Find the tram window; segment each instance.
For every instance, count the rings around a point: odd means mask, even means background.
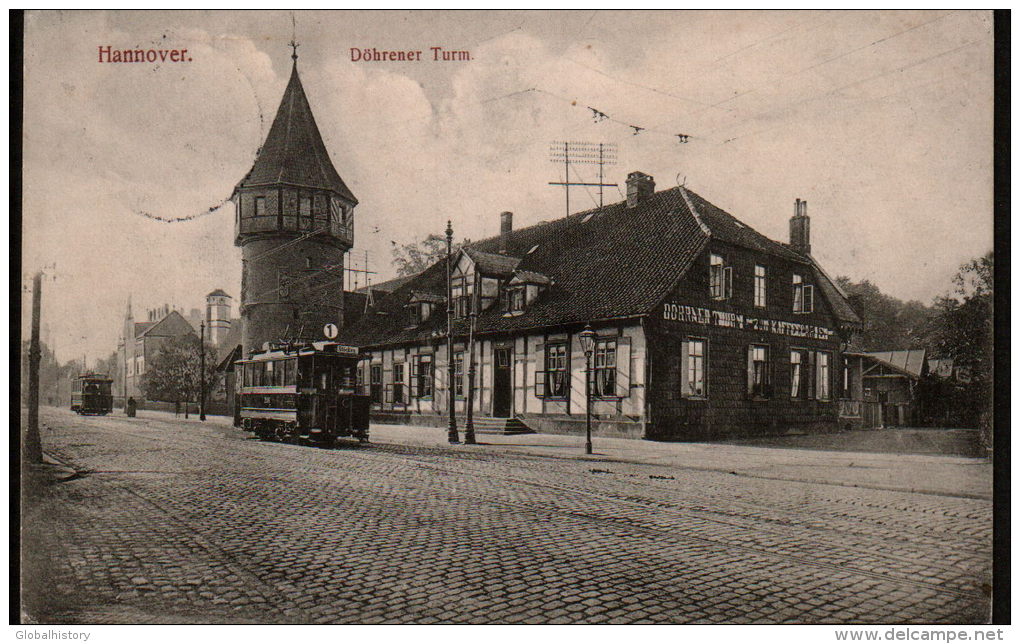
[[[296,359],[289,359],[284,361],[283,360],[284,372],[284,376],[283,385],[292,385],[296,384]]]

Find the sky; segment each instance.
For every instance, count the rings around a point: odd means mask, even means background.
[[[615,144],[617,163],[605,168],[606,204],[620,200],[627,173],[638,170],[654,176],[658,190],[684,185],[768,236],[786,242],[795,198],[808,200],[813,253],[830,275],[870,280],[891,296],[928,302],[949,290],[958,265],[992,249],[993,36],[990,11],[475,12],[147,12],[29,12],[25,27],[23,278],[42,268],[44,334],[60,360],[104,357],[116,348],[128,295],[138,320],[155,306],[202,307],[205,294],[219,287],[239,297],[241,251],[233,245],[232,189],[250,168],[274,116],[291,70],[291,38],[299,42],[297,67],[333,164],[358,199],[353,266],[373,270],[372,283],[393,277],[392,248],[442,231],[451,219],[456,238],[480,239],[498,233],[500,211],[513,211],[515,228],[565,216],[563,181],[563,166],[548,160],[553,140]],[[111,49],[187,49],[189,61],[136,64],[99,63],[98,50]],[[421,61],[353,61],[351,49],[422,50]],[[598,205],[594,189],[571,189],[572,213]],[[431,47],[468,52],[469,60],[434,61]],[[570,180],[597,181],[595,166],[576,166]]]

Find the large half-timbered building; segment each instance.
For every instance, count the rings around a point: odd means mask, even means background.
[[[453,256],[451,300],[447,300],[447,268],[443,260],[384,296],[341,338],[366,350],[360,377],[373,398],[373,421],[444,425],[451,392],[458,416],[465,414],[469,385],[471,312],[475,312],[474,350],[476,369],[473,410],[482,426],[564,433],[584,432],[586,360],[578,334],[589,323],[598,335],[592,357],[592,409],[596,434],[667,440],[695,440],[764,433],[831,430],[854,413],[853,361],[844,361],[843,349],[860,321],[842,293],[811,256],[806,202],[796,201],[789,244],[770,240],[683,186],[655,193],[653,177],[637,172],[629,174],[626,201],[514,231],[510,212],[501,214],[500,235],[468,246]],[[447,308],[453,311],[453,387],[448,385]]]

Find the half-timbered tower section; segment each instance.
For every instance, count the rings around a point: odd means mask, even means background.
[[[347,331],[343,341],[358,344],[368,352],[360,370],[362,382],[373,398],[374,421],[445,425],[449,394],[454,396],[457,415],[465,414],[473,343],[475,378],[473,409],[481,427],[576,433],[584,432],[586,358],[578,335],[588,323],[598,334],[591,357],[592,409],[596,434],[667,440],[692,440],[804,430],[817,431],[836,429],[840,398],[849,395],[850,374],[843,369],[842,349],[859,320],[841,293],[810,256],[806,203],[796,203],[789,245],[769,240],[683,186],[655,193],[651,176],[636,172],[628,177],[627,201],[514,231],[510,212],[501,214],[500,235],[468,246],[452,257],[451,302],[447,302],[446,261],[436,264],[387,295]],[[454,318],[452,371],[446,357],[448,306]]]

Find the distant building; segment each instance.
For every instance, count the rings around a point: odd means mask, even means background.
[[[218,289],[206,295],[205,315],[200,308],[194,308],[187,314],[166,304],[147,311],[145,322],[135,321],[130,298],[128,302],[117,352],[117,374],[111,374],[114,378],[113,394],[117,400],[133,397],[138,403],[145,399],[141,386],[142,379],[153,359],[166,341],[189,334],[199,338],[201,323],[206,325],[206,342],[219,352],[221,346],[229,346],[231,342],[239,343],[241,330],[239,320],[231,317],[231,297],[222,290]]]
[[[876,403],[881,407],[881,426],[904,426],[917,424],[917,389],[919,382],[929,374],[929,366],[926,349],[911,349],[860,353],[863,359],[862,377],[863,385],[863,401],[870,403]]]
[[[149,365],[159,350],[168,340],[188,335],[197,335],[196,331],[182,314],[166,305],[148,311],[146,321],[136,323],[129,298],[124,321],[122,338],[118,346],[118,373],[114,385],[114,396],[126,400],[129,396],[140,402],[145,399],[141,387],[142,379]]]
[[[445,260],[394,288],[340,335],[342,341],[362,347],[368,354],[359,371],[364,390],[372,396],[374,421],[444,426],[451,394],[462,426],[466,409],[471,345],[467,339],[472,312],[478,315],[474,346],[477,370],[473,408],[480,425],[509,431],[523,427],[542,432],[583,434],[585,422],[585,357],[579,335],[588,323],[596,333],[591,382],[595,431],[599,434],[667,440],[699,440],[794,431],[830,431],[845,426],[842,416],[859,410],[853,389],[855,364],[844,359],[843,351],[861,321],[843,294],[812,257],[806,203],[798,200],[790,224],[790,244],[770,240],[682,185],[656,193],[652,177],[636,171],[627,178],[627,200],[519,230],[513,229],[511,213],[501,215],[499,236],[468,245],[453,258],[452,302],[448,302]],[[447,307],[454,316],[453,365],[447,359]]]

